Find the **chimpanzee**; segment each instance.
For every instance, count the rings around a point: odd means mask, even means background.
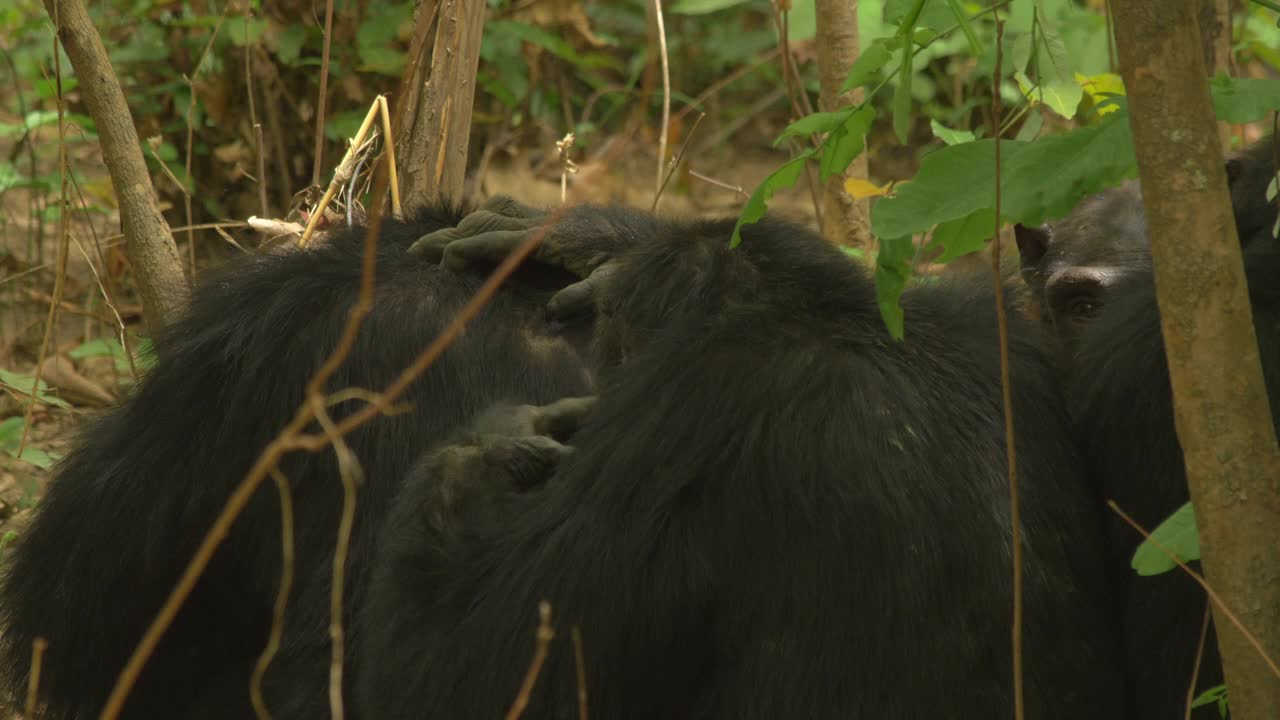
[[[90,424],[73,453],[64,461],[21,544],[14,548],[0,600],[4,629],[0,650],[9,692],[20,701],[25,691],[33,638],[49,640],[38,682],[48,718],[96,717],[122,667],[214,519],[263,449],[293,417],[313,373],[335,348],[359,290],[365,229],[356,227],[309,248],[253,256],[225,267],[194,293],[189,309],[156,340],[160,360],[125,404]],[[589,368],[577,349],[589,340],[590,327],[547,322],[543,305],[568,276],[531,262],[525,265],[390,412],[345,437],[362,466],[345,592],[348,623],[362,600],[376,530],[423,443],[436,443],[496,402],[540,403],[591,391]],[[268,480],[239,519],[130,695],[127,717],[249,717],[249,675],[266,644],[281,573],[281,511],[276,488]],[[265,703],[275,717],[313,718],[328,714],[330,581],[344,495],[334,452],[291,452],[279,467],[291,486],[295,532],[292,594],[281,648],[265,678]],[[459,221],[463,211],[430,207],[407,221],[386,220],[379,235],[375,300],[348,358],[327,388],[381,391],[419,355],[478,289],[483,277],[453,273],[405,252],[414,239]],[[329,405],[331,416],[341,420],[366,402],[353,392]],[[348,627],[346,647],[356,644]]]
[[[1080,330],[1103,311],[1107,291],[1130,274],[1150,271],[1149,247],[1140,186],[1136,181],[1130,181],[1081,201],[1069,216],[1056,223],[1033,228],[1015,225],[1015,234],[1020,256],[1023,278],[1031,295],[1032,305],[1052,338],[1066,354],[1073,352]]]
[[[770,219],[746,226],[740,247],[728,247],[733,221],[676,221],[616,208],[580,207],[550,229],[537,257],[586,278],[551,300],[553,316],[595,306],[599,400],[528,411],[509,437],[489,423],[429,451],[400,493],[379,541],[378,566],[362,613],[358,697],[367,718],[416,718],[433,712],[461,718],[500,717],[513,702],[534,656],[540,601],[549,602],[556,632],[522,718],[577,718],[580,688],[593,718],[993,718],[1012,712],[1010,517],[995,307],[987,278],[930,283],[905,292],[906,340],[895,343],[883,328],[872,279],[813,231]],[[1029,717],[1125,717],[1118,642],[1108,622],[1099,505],[1078,469],[1052,365],[1039,346],[1039,330],[1010,312],[1010,336],[1022,521],[1025,685]],[[536,215],[478,214],[418,244],[453,268],[500,257],[541,221]],[[585,683],[580,687],[570,628],[580,629]],[[574,411],[591,410],[573,437]]]
[[[1105,289],[1105,310],[1071,333],[1077,337],[1075,351],[1069,355],[1070,379],[1066,390],[1081,450],[1101,490],[1144,527],[1152,529],[1189,499],[1182,456],[1176,433],[1167,368],[1152,277],[1143,206],[1135,186],[1104,192],[1103,197],[1081,205],[1063,224],[1050,230],[1049,253],[1022,259],[1031,265],[1027,278],[1056,277],[1107,265],[1118,279]],[[1139,718],[1176,718],[1184,713],[1206,605],[1204,590],[1180,571],[1140,578],[1130,567],[1131,557],[1143,538],[1117,517],[1109,520],[1110,569],[1120,606],[1131,683]],[[1267,186],[1275,175],[1274,144],[1269,138],[1228,159],[1227,170],[1237,227],[1242,244],[1256,333],[1274,417],[1280,418],[1280,294],[1274,279],[1280,275],[1280,248],[1272,234],[1276,218],[1276,204],[1267,198]],[[1195,693],[1223,682],[1214,634],[1209,630]],[[1217,717],[1212,704],[1199,710],[1196,717]]]

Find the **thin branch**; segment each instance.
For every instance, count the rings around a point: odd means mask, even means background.
[[[571,636],[574,648],[577,679],[579,716],[579,720],[589,720],[589,714],[584,651],[580,628],[576,625],[571,628]]]
[[[700,113],[697,119],[687,135],[684,141],[676,155],[671,162],[659,185],[658,190],[651,207],[651,211],[656,212],[660,198],[666,186],[674,174],[682,161],[699,126],[705,117],[705,113]]]
[[[532,692],[549,651],[550,643],[554,636],[554,631],[550,623],[551,609],[549,602],[543,601],[539,603],[540,622],[536,632],[536,644],[534,657],[523,681],[519,692],[506,716],[506,720],[517,720],[527,707]]]
[[[262,682],[268,667],[278,651],[283,632],[284,620],[292,585],[295,562],[293,501],[288,479],[276,468],[270,471],[276,485],[281,506],[281,549],[282,561],[280,582],[273,611],[272,624],[266,645],[255,666],[250,685],[250,697],[255,712],[260,720],[269,720],[270,716],[262,694]]]
[[[314,144],[313,172],[311,182],[311,186],[318,187],[320,183],[321,170],[323,166],[324,134],[324,126],[326,118],[327,89],[330,61],[330,56],[332,37],[332,23],[334,11],[334,0],[326,0],[322,52],[322,58],[319,81],[319,89],[317,102]]]
[[[1186,696],[1186,705],[1184,720],[1191,720],[1194,701],[1196,696],[1195,689],[1198,682],[1201,665],[1207,640],[1208,630],[1211,614],[1211,607],[1206,603],[1202,619],[1202,623],[1199,635],[1196,654]]]
[[[385,95],[378,95],[376,99],[383,125],[384,143],[385,152],[388,157],[388,168],[393,217],[402,218],[402,212],[394,144],[394,137],[392,131],[392,118]]]
[[[1148,541],[1165,555],[1204,589],[1213,603],[1250,644],[1275,677],[1280,678],[1280,666],[1268,653],[1254,634],[1249,631],[1238,617],[1226,604],[1219,595],[1202,576],[1190,568],[1178,555],[1161,543],[1127,514],[1112,500],[1108,500],[1107,504],[1118,516],[1142,535]]]
[[[661,130],[659,140],[657,167],[657,172],[653,210],[657,210],[664,184],[664,171],[670,122],[670,99],[671,93],[669,63],[664,18],[661,0],[652,0],[656,21],[663,82],[663,106]]]
[[[999,347],[1001,382],[1009,487],[1012,554],[1012,588],[1013,598],[1011,635],[1013,668],[1014,712],[1016,720],[1023,720],[1025,716],[1023,685],[1023,582],[1021,526],[1011,380],[1008,333],[1008,322],[1004,299],[1004,286],[1002,270],[1001,225],[1001,141],[996,134],[994,148],[995,173],[994,232],[992,248],[992,276],[999,333]],[[992,128],[999,128],[1002,109],[998,89],[1002,72],[1004,23],[1000,18],[998,10],[992,10],[996,28],[996,54],[993,83],[997,90],[992,97]]]
[[[38,691],[44,655],[48,645],[47,640],[42,637],[35,637],[32,646],[32,652],[31,671],[28,678],[28,684],[23,717],[28,719],[36,717],[36,707],[38,696]]]

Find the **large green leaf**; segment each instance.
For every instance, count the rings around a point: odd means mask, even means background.
[[[1269,112],[1280,109],[1280,80],[1243,78],[1235,79],[1229,78],[1222,72],[1211,81],[1212,98],[1216,116],[1226,122],[1236,124],[1252,123],[1265,118]]]
[[[1081,198],[1116,184],[1137,173],[1126,112],[1114,112],[1097,125],[1029,142],[1002,140],[1002,216],[1008,220],[1034,226],[1066,214]],[[877,237],[900,237],[921,233],[938,224],[963,218],[981,209],[994,208],[995,192],[994,140],[986,139],[942,148],[925,157],[914,180],[900,185],[894,196],[880,200],[872,208],[872,230]]]

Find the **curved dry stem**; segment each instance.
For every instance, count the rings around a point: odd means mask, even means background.
[[[540,621],[536,633],[536,645],[533,659],[520,688],[519,692],[506,716],[506,720],[517,720],[527,707],[532,691],[535,686],[542,667],[548,654],[550,643],[554,636],[554,631],[550,623],[551,607],[549,603],[542,600],[539,604],[539,613]]]
[[[267,643],[256,664],[250,683],[250,697],[255,712],[260,720],[269,720],[270,715],[262,695],[262,681],[269,666],[278,651],[283,631],[284,620],[291,588],[295,564],[294,545],[294,528],[292,498],[288,480],[278,469],[271,469],[271,474],[276,484],[281,505],[281,536],[282,566],[279,590],[273,612],[272,624]]]

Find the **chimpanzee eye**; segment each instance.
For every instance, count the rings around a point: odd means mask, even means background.
[[[1068,303],[1067,308],[1067,312],[1071,319],[1078,322],[1082,322],[1093,319],[1099,316],[1101,312],[1102,304],[1095,296],[1089,295],[1080,295],[1071,299]]]

